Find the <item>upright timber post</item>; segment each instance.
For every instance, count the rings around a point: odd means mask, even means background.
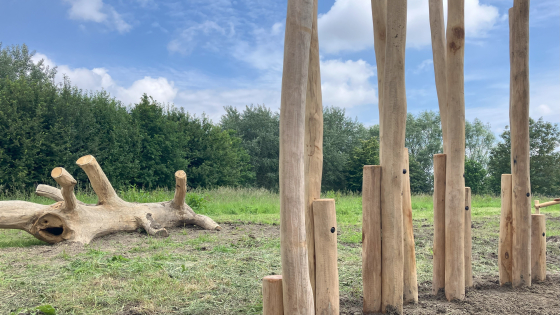
[[[464,92],[464,34],[464,0],[449,1],[446,36],[447,40],[446,68],[447,74],[447,88],[448,120],[447,124],[448,140],[448,148],[446,170],[446,199],[445,203],[446,209],[445,217],[446,223],[446,237],[445,244],[446,248],[445,281],[445,292],[448,300],[458,299],[463,300],[465,296],[464,245],[464,172],[465,150],[465,115]]]
[[[263,286],[262,290],[263,296],[263,315],[284,315],[283,303],[282,280],[282,275],[271,275],[263,277]]]
[[[532,214],[531,245],[531,257],[532,279],[536,281],[542,281],[546,280],[546,218],[544,214]]]
[[[403,225],[403,255],[404,259],[403,282],[403,303],[418,303],[418,290],[417,275],[415,253],[415,244],[413,230],[412,208],[411,201],[410,181],[409,162],[409,153],[407,148],[405,148],[403,154],[403,170],[404,176],[402,184],[402,197]]]
[[[472,221],[471,215],[472,211],[471,206],[471,187],[465,187],[465,222],[464,227],[465,231],[464,244],[464,252],[465,274],[465,285],[467,288],[473,286],[472,261],[472,233],[471,227]]]
[[[318,0],[313,0],[313,19],[309,57],[308,77],[307,86],[305,114],[305,189],[306,211],[306,228],[310,281],[315,299],[315,285],[316,285],[314,228],[313,209],[313,201],[320,198],[323,160],[323,113],[321,87],[320,68],[319,48],[317,26],[317,20]]]
[[[288,0],[284,49],[284,60],[282,82],[280,118],[280,152],[279,157],[281,240],[281,254],[283,285],[283,298],[284,310],[285,314],[307,315],[315,313],[313,295],[309,275],[309,267],[306,231],[306,214],[304,158],[305,110],[310,46],[313,20],[313,0]]]
[[[387,14],[387,0],[371,0],[373,25],[374,37],[374,47],[376,59],[378,83],[378,97],[379,119],[379,125],[380,131],[379,138],[381,143],[383,140],[383,122],[382,118],[383,114],[383,100],[384,90],[383,86],[384,82],[386,45],[387,39],[386,40]],[[379,160],[382,161],[382,149],[380,146],[379,153]]]
[[[402,205],[402,163],[405,138],[406,114],[405,71],[404,72],[407,16],[407,0],[392,0],[387,2],[387,27],[384,82],[383,86],[382,115],[383,137],[381,141],[381,150],[383,154],[381,161],[381,165],[383,173],[381,181],[381,215],[383,232],[382,243],[382,311],[385,312],[393,310],[402,314],[403,304],[403,228]]]
[[[448,147],[447,141],[448,137],[447,133],[447,94],[446,51],[446,45],[443,2],[442,0],[429,0],[429,14],[432,45],[434,70],[438,100],[443,139],[443,152],[444,154],[448,152],[447,145]]]
[[[512,178],[511,174],[501,174],[501,210],[500,223],[499,240],[498,257],[499,279],[500,285],[512,282],[512,210],[511,206],[512,200]]]
[[[432,291],[434,295],[437,295],[440,290],[445,288],[445,212],[446,178],[446,154],[435,154],[433,158],[434,162],[434,190],[433,194],[434,224],[433,253],[433,270]]]
[[[512,286],[517,287],[531,285],[531,202],[529,142],[529,36],[529,0],[514,0],[513,12],[512,35],[513,58],[511,73],[513,80],[512,85],[510,116],[511,140],[512,197],[513,238],[512,249],[513,266],[512,273]]]

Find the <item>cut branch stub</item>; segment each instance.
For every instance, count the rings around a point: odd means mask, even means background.
[[[87,175],[94,190],[98,197],[98,205],[101,205],[109,203],[114,203],[112,204],[123,202],[117,195],[110,182],[96,160],[92,155],[88,155],[82,157],[77,160],[76,164],[82,168]]]
[[[187,179],[186,174],[183,170],[180,170],[175,173],[176,185],[175,193],[173,201],[173,207],[177,209],[180,209],[185,204],[186,188],[186,183]]]
[[[76,198],[74,194],[74,188],[77,182],[65,169],[61,167],[56,167],[58,168],[53,169],[51,173],[51,177],[62,187],[61,192],[64,202],[64,211],[71,211],[75,209],[78,203]]]

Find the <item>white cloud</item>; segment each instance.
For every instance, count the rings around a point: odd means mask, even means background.
[[[200,35],[209,35],[212,33],[217,33],[221,35],[226,35],[226,30],[213,21],[207,21],[189,27],[183,30],[178,37],[169,42],[167,49],[171,52],[177,52],[185,55],[190,54],[197,45],[200,40]],[[212,37],[207,37],[207,42],[207,46],[212,39]]]
[[[125,33],[131,30],[132,26],[123,20],[120,14],[111,6],[103,3],[103,0],[63,0],[70,4],[69,15],[70,19],[89,21],[98,23],[102,23],[108,26],[108,27],[116,29],[120,34]]]
[[[416,68],[413,72],[416,74],[420,73],[429,68],[429,66],[433,65],[433,60],[431,59],[427,59],[423,61],[416,67]]]
[[[373,47],[373,25],[370,0],[337,0],[328,12],[320,16],[318,21],[320,41],[320,46],[323,51],[336,54],[342,51],[359,51]],[[421,48],[431,43],[429,20],[429,9],[427,0],[408,0],[407,17],[407,47]],[[477,0],[465,0],[465,26],[467,39],[485,37],[487,33],[499,20],[498,9],[493,6],[482,4]]]
[[[369,80],[375,76],[376,68],[361,60],[355,61],[349,60],[345,61],[337,60],[327,60],[321,62],[321,72],[323,105],[326,106],[335,106],[348,108],[365,104],[373,104],[377,103],[377,95],[375,89]]]
[[[120,87],[117,88],[117,98],[125,104],[130,104],[138,102],[143,94],[145,93],[152,97],[159,102],[164,103],[172,103],[177,95],[178,89],[174,87],[174,82],[170,82],[165,78],[161,77],[157,78],[152,78],[148,76],[136,81],[128,88]]]
[[[271,70],[279,73],[282,71],[283,63],[284,23],[275,23],[270,29],[260,28],[253,29],[251,41],[240,41],[235,44],[234,45],[231,52],[236,59],[246,62],[254,68],[261,70]]]

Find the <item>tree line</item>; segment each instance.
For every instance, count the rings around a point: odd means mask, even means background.
[[[278,190],[279,113],[263,105],[246,106],[242,111],[227,105],[221,120],[215,124],[205,116],[198,117],[167,104],[162,104],[144,94],[137,104],[126,106],[104,91],[83,91],[72,85],[68,79],[58,85],[53,82],[56,69],[50,69],[41,62],[36,64],[31,60],[32,54],[25,45],[2,48],[0,43],[0,191],[28,190],[38,183],[55,184],[49,175],[53,167],[64,166],[79,182],[80,187],[87,187],[87,177],[74,163],[80,156],[91,154],[97,158],[116,189],[124,189],[132,186],[150,189],[159,187],[174,188],[174,171],[181,169],[187,171],[189,187],[244,186]],[[362,166],[379,163],[379,125],[368,127],[347,115],[344,109],[336,107],[324,107],[324,142],[323,191],[338,190],[361,191]],[[497,142],[489,126],[476,119],[466,123],[466,148],[465,183],[476,193],[499,193],[501,173],[510,173],[509,131],[507,127]],[[433,154],[442,153],[442,137],[439,114],[428,111],[415,115],[407,114],[406,144],[410,153],[411,190],[415,193],[430,193],[433,186]],[[531,142],[531,179],[533,193],[552,195],[560,192],[560,130],[558,125],[539,120],[530,122]]]

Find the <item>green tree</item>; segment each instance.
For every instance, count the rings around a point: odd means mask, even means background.
[[[354,191],[362,191],[363,175],[363,165],[379,165],[379,144],[377,138],[372,137],[366,140],[360,140],[361,145],[354,148],[351,153],[347,165],[347,181],[348,189]]]
[[[466,157],[465,162],[465,186],[470,187],[473,194],[482,194],[486,192],[486,188],[487,172],[483,165],[478,161],[468,157]]]
[[[472,123],[468,121],[465,122],[465,153],[468,158],[476,161],[481,164],[484,169],[488,165],[490,150],[494,147],[495,137],[491,130],[490,124],[485,124],[476,117]]]

